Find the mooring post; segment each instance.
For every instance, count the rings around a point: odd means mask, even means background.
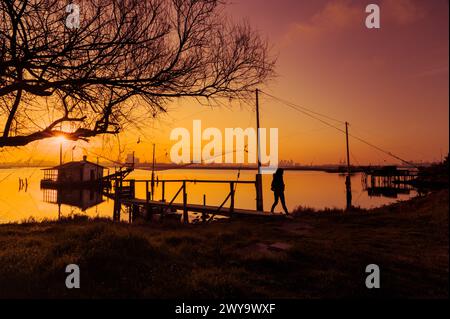
[[[230,192],[231,196],[230,201],[230,213],[232,214],[234,212],[235,200],[234,183],[235,182],[230,182]]]
[[[152,167],[151,184],[151,198],[153,201],[154,197],[154,193],[155,175],[155,144],[153,144],[153,156]]]
[[[186,181],[183,181],[183,217],[184,223],[189,223],[188,215],[187,204],[187,196],[186,185]]]
[[[140,213],[140,206],[138,205],[133,205],[132,208],[131,219],[131,223],[135,221],[138,217]]]
[[[206,211],[203,211],[202,214],[202,221],[204,224],[207,220],[207,216]],[[206,207],[206,194],[203,194],[203,206]]]
[[[162,184],[162,202],[165,202],[165,181],[163,181]]]
[[[346,187],[346,200],[347,204],[346,205],[346,209],[349,210],[352,208],[352,198],[351,177],[351,167],[350,160],[349,139],[349,132],[348,128],[349,124],[348,122],[345,122],[346,134],[346,143],[347,163],[347,170],[346,183],[345,181]]]
[[[261,151],[261,142],[259,108],[259,91],[260,90],[256,89],[256,109],[257,131],[257,147],[258,167],[258,171],[256,175],[255,185],[256,189],[256,207],[257,211],[264,211],[263,202],[262,179],[262,172],[261,167],[262,165],[261,160],[262,156]]]
[[[121,207],[120,198],[120,188],[119,190],[120,185],[118,180],[116,177],[114,184],[115,191],[114,196],[114,203],[113,220],[116,221],[120,221],[120,211]]]
[[[131,198],[135,198],[135,180],[130,180],[130,196]]]
[[[152,214],[152,210],[149,203],[150,199],[149,188],[149,183],[150,182],[146,181],[146,202],[145,211],[147,215],[147,217],[151,215]]]

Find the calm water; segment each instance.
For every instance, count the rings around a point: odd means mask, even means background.
[[[59,206],[50,202],[56,202],[56,193],[52,191],[44,191],[40,189],[40,180],[43,175],[40,168],[22,168],[18,169],[0,169],[0,223],[21,222],[31,217],[37,220],[58,218],[58,209],[62,217],[72,214],[85,214],[91,217],[112,217],[113,207],[113,201],[90,191],[71,190],[62,195],[64,204]],[[345,208],[345,178],[339,175],[322,172],[286,171],[285,175],[287,207],[291,210],[298,206],[312,207],[317,209],[328,208]],[[229,191],[229,185],[197,184],[188,184],[188,202],[202,204],[205,193],[207,205],[221,205]],[[408,194],[400,195],[396,198],[371,197],[363,189],[360,173],[352,176],[353,205],[365,208],[375,207],[395,202],[399,200],[406,200],[416,195],[415,191]],[[237,180],[237,171],[201,170],[170,170],[156,173],[159,179],[204,179]],[[236,203],[234,207],[255,209],[255,187],[251,185],[238,185],[236,191]],[[264,210],[269,210],[273,200],[273,195],[270,189],[271,176],[263,176],[264,194]],[[137,170],[128,177],[135,180],[151,178],[151,172],[147,171]],[[170,185],[166,186],[166,199],[170,200],[174,195],[181,185]],[[242,171],[239,180],[253,180],[255,172]],[[138,183],[136,187],[137,197],[145,198],[145,185]],[[27,190],[19,188],[19,178],[28,179],[28,186]],[[155,190],[155,200],[159,200],[161,196],[161,185]],[[281,205],[276,210],[281,212]],[[180,196],[177,201],[182,201]]]

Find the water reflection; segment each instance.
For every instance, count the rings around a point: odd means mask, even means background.
[[[369,196],[372,197],[383,197],[396,199],[400,197],[400,195],[410,195],[413,190],[413,188],[412,187],[397,185],[394,185],[390,186],[381,186],[369,187],[365,190],[367,191]]]
[[[390,176],[379,176],[367,175],[363,174],[362,179],[363,189],[368,193],[369,197],[380,197],[396,199],[403,195],[409,196],[417,190],[408,183],[404,183],[405,180],[400,180],[397,178],[393,178]]]
[[[49,219],[56,219],[58,210],[63,217],[73,214],[85,214],[90,217],[101,217],[112,218],[114,207],[114,201],[98,192],[88,189],[42,190],[39,183],[42,178],[42,172],[40,168],[22,168],[18,169],[0,169],[0,223],[20,222],[33,216],[36,220]],[[293,210],[299,205],[316,209],[333,208],[346,209],[346,195],[345,176],[323,172],[295,171],[287,171],[285,175],[286,193],[286,202],[289,210]],[[365,185],[362,174],[353,174],[351,178],[351,185],[352,205],[356,207],[367,208],[377,207],[395,202],[399,200],[407,200],[418,193],[413,189],[408,189],[395,185],[390,188]],[[220,206],[229,190],[229,185],[207,185],[191,183],[187,185],[188,191],[188,202],[194,204],[204,204],[214,206]],[[155,173],[159,180],[172,179],[237,180],[237,171],[203,170],[170,170]],[[235,207],[246,209],[255,209],[256,201],[255,187],[251,185],[238,185],[236,191]],[[272,176],[264,175],[263,181],[264,208],[269,210],[273,200],[273,194],[270,188]],[[147,180],[151,178],[151,171],[136,170],[127,178],[139,180]],[[179,185],[166,185],[165,194],[166,199],[172,198],[179,189]],[[252,180],[256,176],[254,171],[241,171],[240,180]],[[144,184],[137,184],[136,189],[136,197],[145,198],[146,189]],[[154,196],[155,200],[160,200],[162,196],[162,186],[160,182],[156,186]]]
[[[55,204],[60,205],[67,205],[71,207],[75,207],[79,209],[83,212],[85,212],[90,208],[94,207],[104,202],[103,196],[101,192],[96,189],[43,189],[43,201],[47,203]]]

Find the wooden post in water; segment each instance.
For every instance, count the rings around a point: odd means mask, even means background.
[[[118,179],[116,178],[114,182],[114,203],[113,220],[116,221],[120,221],[120,212],[121,208],[120,197],[120,187]]]
[[[131,180],[129,181],[130,185],[129,183],[130,198],[133,198],[134,200],[135,196],[135,180]]]
[[[138,205],[132,205],[131,216],[130,224],[131,223],[132,223],[138,218],[140,211],[140,206]]]
[[[207,215],[205,211],[203,211],[202,214],[202,221],[204,224],[207,220]],[[206,207],[206,194],[203,194],[203,206]]]
[[[147,216],[145,217],[150,218],[152,211],[151,207],[149,203],[150,199],[149,188],[149,182],[147,181],[145,182],[146,188],[146,200],[147,206],[146,204],[145,209]]]
[[[258,171],[256,175],[255,185],[256,189],[256,210],[261,212],[264,211],[263,202],[262,182],[261,163],[261,152],[260,129],[259,106],[259,91],[260,90],[256,89],[256,108],[257,130],[257,147],[258,155],[257,153],[258,159]]]
[[[351,181],[351,170],[350,161],[349,140],[349,136],[348,127],[349,123],[345,121],[346,131],[346,141],[347,161],[347,166],[346,187],[346,206],[347,210],[351,209],[352,205]]]
[[[154,193],[155,175],[155,144],[153,144],[153,154],[152,167],[151,184],[151,198],[153,201],[154,197]]]
[[[234,182],[230,182],[230,192],[231,196],[230,201],[230,212],[232,215],[234,211],[235,201],[235,197],[234,186]]]
[[[183,217],[184,223],[189,223],[188,213],[187,204],[187,194],[186,185],[186,181],[183,181]]]
[[[59,153],[60,157],[60,165],[64,164],[63,163],[63,151],[62,153],[63,144],[64,143],[60,142],[60,155]]]

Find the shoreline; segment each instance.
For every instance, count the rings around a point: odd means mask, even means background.
[[[194,298],[206,299],[227,298],[278,298],[299,299],[340,298],[448,298],[448,189],[425,196],[368,211],[344,214],[333,211],[318,213],[304,211],[293,220],[261,221],[239,219],[202,225],[185,225],[177,223],[137,223],[132,225],[104,220],[90,220],[78,217],[57,222],[0,225],[0,243],[3,248],[0,255],[0,297],[15,298]],[[369,290],[364,286],[365,266],[373,263],[378,264],[382,272],[382,289]],[[64,266],[74,263],[80,266],[82,287],[73,291],[64,288]]]
[[[370,208],[363,208],[359,206],[353,206],[350,212],[343,208],[333,207],[315,208],[307,206],[298,205],[290,212],[295,215],[312,214],[323,215],[336,214],[340,215],[347,214],[345,215],[358,214],[368,214],[383,210],[395,205],[406,203],[417,198],[429,196],[429,194],[423,196],[418,194],[408,199],[397,199],[397,201],[392,203]],[[0,222],[0,226],[15,225],[40,224],[64,222],[73,219],[84,219],[95,222],[96,221],[100,221],[113,222],[113,218],[105,217],[93,217],[85,215],[81,213],[62,217],[60,222],[56,219],[49,219],[45,218],[40,220],[32,216],[23,219],[19,221],[7,222]],[[140,218],[137,222],[144,223],[151,225],[156,222],[149,221],[145,221]],[[245,218],[236,216],[235,219],[240,219]],[[120,223],[128,224],[125,221]],[[284,213],[280,212],[278,213],[281,215]],[[181,220],[177,222],[181,224]],[[192,223],[195,225],[200,223]]]

